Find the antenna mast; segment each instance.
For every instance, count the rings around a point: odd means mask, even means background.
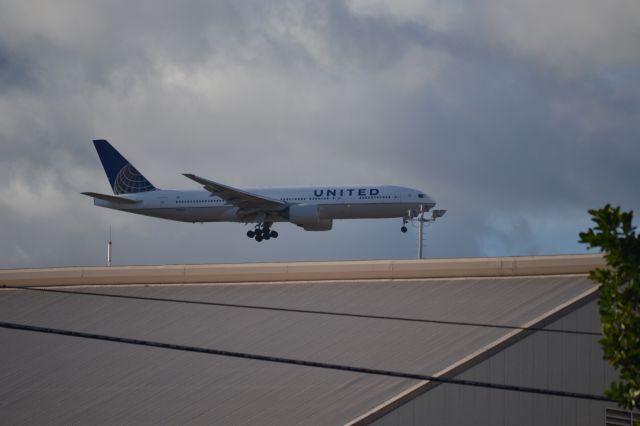
[[[110,267],[112,263],[112,249],[111,230],[111,225],[109,228],[109,240],[107,246],[107,266]]]

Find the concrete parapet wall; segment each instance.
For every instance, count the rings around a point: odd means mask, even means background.
[[[0,270],[0,285],[7,286],[109,285],[130,284],[246,283],[269,282],[389,279],[476,277],[575,274],[585,274],[596,267],[605,265],[602,255],[598,254],[580,255],[478,258],[458,259],[392,260],[315,262],[180,265],[52,268],[34,269],[10,269]]]

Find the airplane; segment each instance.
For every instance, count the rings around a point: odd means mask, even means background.
[[[245,234],[257,242],[278,238],[278,232],[271,229],[274,223],[289,222],[309,231],[328,231],[332,229],[334,219],[402,218],[401,232],[407,233],[407,223],[435,206],[435,201],[423,192],[407,187],[387,185],[327,186],[287,188],[239,189],[188,173],[182,175],[203,186],[201,190],[166,190],[157,188],[148,180],[106,140],[100,139],[93,142],[112,189],[113,195],[94,192],[81,192],[94,199],[94,205],[120,211],[176,221],[197,223],[212,222],[235,222],[256,225]],[[434,218],[445,211],[434,210]]]

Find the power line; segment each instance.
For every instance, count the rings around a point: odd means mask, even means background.
[[[358,373],[443,383],[526,393],[600,401],[612,401],[608,398],[598,395],[561,391],[513,385],[501,384],[443,377],[367,368],[278,357],[190,346],[105,335],[96,334],[7,322],[0,322],[0,327],[9,329],[45,333],[105,341],[183,351],[269,362]]]
[[[129,295],[67,290],[30,287],[14,287],[8,286],[7,288],[46,292],[105,297],[151,301],[189,304],[247,309],[262,310],[321,315],[347,317],[399,321],[461,326],[480,327],[501,329],[557,333],[602,337],[601,333],[575,330],[568,330],[550,329],[538,327],[529,327],[484,323],[415,318],[365,314],[317,310],[302,309],[255,305],[226,303],[222,302],[208,302],[192,300],[176,299]]]

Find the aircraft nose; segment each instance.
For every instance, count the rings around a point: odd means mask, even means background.
[[[423,204],[424,205],[424,209],[427,211],[435,207],[436,203],[432,198],[427,195],[425,195],[425,200]]]

